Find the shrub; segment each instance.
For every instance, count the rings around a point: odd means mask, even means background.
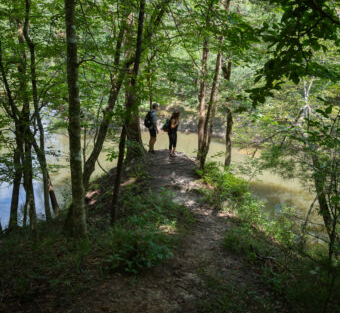
[[[120,269],[126,272],[135,274],[146,268],[149,268],[156,265],[162,261],[171,258],[173,254],[170,249],[170,241],[165,234],[161,233],[156,227],[150,225],[144,229],[138,228],[135,230],[128,230],[118,226],[113,229],[111,233],[112,239],[112,253],[107,260],[111,269]]]
[[[125,217],[120,220],[111,230],[105,241],[109,248],[105,247],[107,255],[106,259],[108,267],[112,270],[121,270],[129,273],[136,274],[144,269],[152,267],[173,256],[171,249],[176,241],[176,235],[180,234],[186,226],[190,224],[193,220],[190,214],[185,207],[174,203],[169,192],[164,191],[159,194],[155,194],[151,192],[134,196],[128,193],[124,196],[123,202],[125,207]]]
[[[231,173],[227,170],[221,171],[217,163],[215,162],[210,162],[205,165],[204,170],[197,170],[198,174],[201,176],[203,181],[212,187],[212,189],[205,191],[207,198],[207,200],[215,205],[215,207],[220,208],[225,201],[228,200],[237,201],[243,197],[249,190],[249,186],[247,182],[241,178],[236,177]]]

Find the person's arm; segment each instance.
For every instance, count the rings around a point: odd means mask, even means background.
[[[175,128],[178,124],[178,120],[172,119],[171,120],[171,128]]]
[[[156,133],[160,133],[159,132],[157,125],[157,117],[156,113],[153,113],[152,119],[153,123],[153,126],[156,132]]]

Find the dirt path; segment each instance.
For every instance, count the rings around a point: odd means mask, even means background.
[[[201,301],[210,297],[211,288],[207,288],[207,283],[220,284],[231,287],[235,286],[240,289],[243,285],[249,290],[261,291],[263,297],[270,296],[257,282],[256,272],[248,268],[240,256],[227,253],[223,247],[222,241],[225,233],[232,225],[226,213],[219,213],[202,203],[201,196],[197,191],[199,184],[195,181],[199,179],[195,171],[195,163],[180,152],[177,157],[170,158],[166,150],[159,151],[154,155],[148,153],[147,160],[150,173],[153,177],[152,185],[154,190],[165,188],[170,189],[174,194],[174,201],[183,204],[193,212],[197,221],[192,232],[186,237],[172,260],[168,261],[136,278],[129,278],[119,274],[112,277],[94,290],[90,290],[79,299],[68,312],[111,312],[134,313],[141,312],[145,313],[178,312],[201,312]]]

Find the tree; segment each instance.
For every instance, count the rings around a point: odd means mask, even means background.
[[[268,53],[271,57],[258,72],[255,82],[260,81],[265,81],[261,86],[250,89],[254,107],[259,103],[264,103],[266,97],[273,95],[272,91],[280,89],[285,77],[297,84],[301,78],[307,75],[318,77],[327,77],[335,81],[339,79],[339,74],[335,71],[326,67],[312,56],[320,50],[327,51],[327,41],[331,42],[338,46],[339,44],[339,34],[340,22],[335,5],[333,1],[323,0],[318,1],[312,0],[268,0],[267,2],[277,6],[282,9],[283,13],[279,22],[276,22],[271,25],[264,22],[261,35],[263,40],[269,47]]]
[[[82,153],[80,136],[81,132],[80,121],[80,101],[79,96],[78,73],[77,48],[76,26],[75,19],[75,0],[65,0],[66,41],[67,51],[67,78],[69,98],[69,124],[68,128],[69,136],[70,160],[72,195],[72,210],[71,227],[70,232],[75,237],[86,237],[87,233],[83,179],[82,168],[82,160],[81,155]]]
[[[85,189],[88,188],[90,178],[95,168],[95,164],[102,149],[104,141],[106,137],[110,123],[111,123],[114,109],[122,86],[129,72],[130,67],[134,64],[135,56],[133,55],[120,61],[121,51],[127,25],[126,24],[126,18],[130,12],[123,11],[124,13],[120,27],[119,36],[117,37],[114,61],[113,72],[111,75],[111,87],[107,105],[104,109],[102,118],[92,152],[86,161],[84,167],[84,178],[83,178]],[[151,39],[161,23],[164,15],[168,6],[172,0],[162,0],[153,7],[152,8],[149,20],[143,36],[142,54],[146,53],[150,47],[150,43]],[[140,135],[137,127],[134,127],[134,133],[139,139]],[[137,121],[138,114],[136,113],[134,126]],[[138,105],[134,105],[137,111]]]

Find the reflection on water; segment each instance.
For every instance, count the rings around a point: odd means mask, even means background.
[[[296,208],[299,215],[304,217],[314,197],[310,192],[306,191],[296,179],[290,180],[283,179],[279,176],[267,171],[256,178],[261,181],[250,181],[251,189],[253,193],[262,199],[265,203],[265,207],[268,211],[272,211],[276,209],[284,203]],[[70,173],[68,165],[68,137],[61,134],[54,134],[49,140],[46,146],[50,146],[55,150],[60,150],[60,157],[48,156],[48,164],[53,165],[64,166],[51,173],[51,177],[55,188],[58,200],[62,206],[65,202],[70,192]],[[0,220],[3,227],[8,224],[12,187],[2,183],[0,186]],[[195,157],[197,148],[197,134],[187,133],[179,133],[178,137],[177,150],[183,152],[190,157]],[[100,154],[99,161],[100,165],[106,170],[115,166],[115,161],[111,162],[107,160],[108,151],[114,150],[114,143],[108,139],[105,145],[105,151]],[[43,214],[43,191],[41,182],[35,180],[34,187],[38,214]],[[224,142],[220,140],[212,140],[208,157],[210,158],[220,152],[225,152]],[[168,149],[168,135],[162,131],[158,136],[154,149]],[[246,162],[246,154],[244,150],[233,149],[232,160],[233,164],[242,163]],[[148,132],[143,132],[142,138],[145,145],[147,145],[149,138]],[[93,177],[103,173],[102,169],[96,164],[96,169]],[[24,190],[20,191],[20,206],[24,203]],[[219,162],[224,162],[224,157],[220,155],[213,158]],[[90,151],[91,147],[87,150]]]

